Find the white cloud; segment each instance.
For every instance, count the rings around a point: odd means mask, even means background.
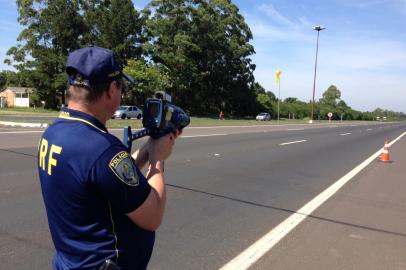
[[[284,16],[276,10],[272,4],[263,4],[256,8],[260,11],[268,15],[269,18],[280,24],[285,25],[290,27],[294,27],[295,25],[293,22],[286,17]]]
[[[302,16],[300,17],[299,18],[299,22],[301,23],[301,27],[304,28],[309,28],[314,25],[316,24],[310,22],[306,17]]]
[[[255,40],[261,39],[262,43],[294,41],[301,42],[309,42],[314,40],[314,34],[310,31],[312,23],[307,17],[303,15],[292,20],[280,12],[271,4],[263,4],[256,7],[254,13],[245,13],[244,16],[253,34]],[[258,12],[266,15],[268,16],[258,16]]]
[[[303,29],[311,27],[312,23],[309,21],[307,17],[303,15],[298,17],[297,20],[293,20],[282,14],[281,12],[277,11],[275,7],[271,4],[262,4],[256,8],[260,13],[264,13],[266,14],[268,19],[270,19],[277,24],[278,24],[279,29],[280,27],[285,28],[299,30],[299,29]]]
[[[254,39],[264,39],[268,41],[299,41],[308,42],[314,39],[308,34],[303,31],[292,29],[282,29],[278,27],[272,25],[263,21],[257,21],[249,24],[254,37]]]

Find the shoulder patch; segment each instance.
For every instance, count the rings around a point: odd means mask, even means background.
[[[138,186],[139,182],[138,174],[132,159],[131,158],[128,152],[124,151],[121,151],[112,158],[109,164],[110,169],[111,169],[116,176],[123,182],[128,185],[133,186]]]

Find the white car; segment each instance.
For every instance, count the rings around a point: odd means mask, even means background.
[[[128,118],[126,119],[135,118],[140,119],[142,116],[142,110],[136,106],[120,106],[118,110],[116,110],[116,111],[112,117],[113,119],[115,118],[119,118],[123,119]]]
[[[257,121],[270,121],[271,119],[271,115],[268,113],[261,113],[257,115],[256,118]]]

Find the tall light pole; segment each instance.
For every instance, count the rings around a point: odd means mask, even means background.
[[[317,63],[318,51],[318,47],[319,35],[320,31],[326,29],[325,27],[320,26],[316,26],[312,28],[316,31],[317,31],[317,37],[316,54],[315,64],[314,77],[313,92],[312,105],[310,119],[309,123],[313,123],[314,107],[315,89],[316,79]]]

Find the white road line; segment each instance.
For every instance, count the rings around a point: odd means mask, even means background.
[[[339,134],[342,136],[351,135],[353,133],[345,133],[343,134]]]
[[[277,226],[241,253],[236,257],[221,268],[219,270],[243,269],[247,269],[265,254],[291,231],[304,220],[315,210],[320,206],[363,169],[378,157],[381,153],[382,149],[379,149],[378,151],[345,175],[309,202],[296,212],[290,216]],[[393,144],[406,134],[406,131],[389,144],[390,147]]]
[[[203,137],[218,136],[225,136],[229,134],[209,134],[207,135],[197,135],[183,136],[183,135],[179,138],[188,138]]]
[[[368,131],[369,131],[374,129],[365,129]]]
[[[288,131],[292,131],[305,130],[303,128],[299,129],[287,129]]]
[[[12,126],[31,127],[48,127],[48,124],[44,123],[28,123],[16,122],[0,121],[0,124],[8,126]]]
[[[14,131],[12,132],[0,132],[0,134],[21,134],[36,133],[42,133],[45,131]]]
[[[306,140],[298,140],[300,141],[295,141],[283,143],[279,144],[280,146],[292,144],[304,142],[308,141]]]
[[[263,125],[241,125],[237,126],[233,125],[217,126],[196,127],[198,126],[192,127],[187,127],[187,129],[209,129],[228,128],[243,128],[262,127],[280,127],[299,126],[309,126],[309,124],[279,124],[273,123],[275,124]],[[328,124],[317,124],[315,125],[320,126],[322,127]]]

